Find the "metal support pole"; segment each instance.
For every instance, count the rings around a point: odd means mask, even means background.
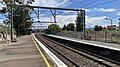
[[[81,11],[83,12],[83,19],[84,17],[83,23],[83,27],[84,37],[84,39],[86,35],[85,34],[86,29],[85,28],[86,24],[85,26],[86,19],[85,21],[85,10]]]
[[[8,34],[7,29],[7,23],[6,25],[6,44],[8,44],[8,41],[7,32]]]
[[[111,22],[111,43],[112,41],[112,19],[110,20]]]
[[[54,10],[54,13],[50,8],[50,10],[52,14],[54,19],[54,23],[58,23],[56,21],[56,10]]]
[[[54,10],[54,21],[56,24],[56,10]]]
[[[38,10],[38,22],[40,22],[39,19],[39,7]]]
[[[13,41],[13,9],[11,5],[11,41]]]
[[[119,44],[119,40],[120,30],[120,19],[118,19],[119,21],[119,31],[118,38],[118,42]]]
[[[18,37],[19,35],[19,29],[20,27],[19,26],[21,25],[18,25]]]
[[[119,20],[118,25],[119,23],[119,31],[120,29],[120,19],[117,20]]]

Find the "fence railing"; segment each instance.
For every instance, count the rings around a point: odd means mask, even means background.
[[[74,32],[76,31],[72,32],[61,32],[57,33],[57,35],[69,37],[76,38],[84,39],[97,41],[108,42],[116,43],[120,43],[120,31],[114,30],[112,31],[86,31],[85,34],[85,38],[84,36],[84,32]]]

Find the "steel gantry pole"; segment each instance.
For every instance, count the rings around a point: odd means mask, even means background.
[[[11,37],[11,43],[13,40],[13,8],[10,4],[11,12],[10,10],[11,14],[11,29],[10,31],[11,35],[10,33]]]
[[[57,23],[56,18],[56,10],[55,8],[53,13],[52,9],[50,9],[50,13],[51,12],[54,19],[54,23]]]
[[[85,14],[86,14],[84,9],[83,11],[82,9],[83,15],[83,26],[84,38],[86,37],[86,32],[85,34],[86,29],[86,25]]]
[[[49,9],[53,16],[55,24],[57,22],[56,20],[57,18],[56,17],[57,13],[56,15],[57,12],[55,11],[59,10],[74,11],[77,11],[75,12],[81,11],[83,14],[83,26],[84,36],[85,38],[85,21],[86,23],[85,18],[85,10],[79,9],[74,9],[64,8],[60,8],[50,7],[46,7],[36,6],[24,5],[12,5],[12,7],[28,7],[32,9],[37,8],[45,9]],[[52,11],[53,9],[54,11]]]
[[[112,41],[112,19],[110,19],[111,25],[111,43]]]

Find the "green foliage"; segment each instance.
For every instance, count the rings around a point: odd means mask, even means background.
[[[56,24],[52,24],[48,26],[48,29],[52,31],[50,32],[60,32],[61,29],[60,29],[59,25]]]
[[[13,26],[16,32],[17,32],[17,36],[21,35],[23,35],[27,34],[27,32],[28,28],[33,24],[29,21],[27,21],[32,19],[29,14],[28,11],[29,13],[29,9],[28,8],[18,7],[14,7],[13,10],[13,16],[14,14],[13,21]],[[15,6],[15,4],[19,5],[23,4],[21,5],[26,5],[31,3],[35,1],[33,0],[27,0],[27,2],[25,2],[22,0],[3,0],[3,1],[6,5],[7,9],[8,7],[8,13],[10,11],[10,7],[9,4],[14,4]],[[3,10],[0,11],[0,13],[4,13],[2,14],[6,13],[6,9],[4,7]],[[10,17],[9,18],[10,20]],[[19,35],[18,34],[19,32]]]
[[[75,26],[74,23],[70,23],[68,24],[66,29],[68,30],[66,31],[74,31],[75,30]]]
[[[101,31],[103,29],[102,26],[95,25],[94,30],[97,31]]]
[[[99,26],[99,31],[101,31],[103,29],[102,26]]]
[[[11,3],[13,1],[11,0],[1,0],[6,3],[5,4]]]
[[[67,28],[67,26],[65,24],[62,29],[62,30],[66,30]]]
[[[2,11],[1,9],[0,12],[1,14],[5,14],[6,12],[6,7],[2,7]]]
[[[6,3],[4,4],[12,3],[12,2],[16,3],[17,2],[18,4],[22,4],[26,3],[22,1],[24,0],[4,0],[2,1]],[[28,4],[29,3],[32,4],[32,2],[35,2],[35,0],[26,0]]]
[[[15,16],[15,14],[18,15],[13,17],[14,24],[13,22],[16,33],[17,31],[17,36],[22,35],[26,35],[27,33],[26,29],[27,31],[28,29],[32,24],[33,23],[27,20],[31,20],[32,19],[28,13],[29,11],[30,10],[25,8],[19,7],[18,8],[17,7],[13,13]]]
[[[76,30],[79,31],[83,31],[83,26],[84,20],[83,16],[84,16],[82,12],[80,14],[79,12],[77,17],[76,24]]]

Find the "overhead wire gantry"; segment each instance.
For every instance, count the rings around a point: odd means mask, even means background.
[[[33,10],[38,18],[39,19],[39,15],[44,12],[44,11],[40,13],[40,10],[36,11],[35,12],[35,8],[42,9],[46,9],[50,10],[51,13],[54,19],[54,23],[57,23],[56,18],[57,14],[57,10],[61,10],[70,11],[74,11],[78,13],[81,12],[83,13],[83,19],[84,17],[83,23],[83,27],[84,35],[85,37],[85,10],[79,9],[74,9],[62,8],[48,7],[35,6],[25,5],[10,5],[11,10],[10,14],[11,12],[11,42],[13,39],[13,30],[12,32],[13,26],[13,9],[14,7],[18,7],[29,8]],[[41,22],[44,23],[48,23],[46,22]],[[41,21],[39,21],[39,22],[40,22]],[[52,23],[52,22],[51,21],[51,23]]]

